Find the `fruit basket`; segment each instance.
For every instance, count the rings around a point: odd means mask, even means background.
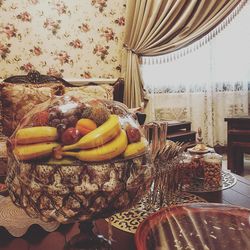
[[[148,154],[148,143],[140,129],[138,124],[125,106],[121,103],[96,99],[85,103],[73,97],[64,96],[55,98],[38,106],[25,116],[22,121],[8,141],[8,161],[9,167],[6,181],[12,201],[17,205],[23,208],[30,217],[38,217],[45,221],[51,221],[55,220],[61,223],[67,223],[77,221],[89,221],[99,218],[104,218],[130,207],[137,202],[150,187],[152,176],[152,172]]]

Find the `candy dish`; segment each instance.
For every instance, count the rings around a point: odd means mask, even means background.
[[[188,152],[196,154],[203,154],[208,153],[212,151],[212,149],[208,147],[204,147],[206,148],[197,149],[195,148],[191,148],[187,150]]]

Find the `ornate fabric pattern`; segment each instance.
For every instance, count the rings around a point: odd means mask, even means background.
[[[25,74],[30,70],[35,69],[45,74],[60,76],[64,78],[118,78],[120,75],[123,38],[124,34],[125,20],[124,14],[126,5],[126,0],[77,0],[73,1],[61,0],[26,0],[24,1],[0,0],[0,47],[1,69],[0,78],[4,79],[12,75]]]
[[[9,159],[8,173],[6,182],[9,189],[10,197],[15,204],[22,207],[28,215],[35,218],[38,217],[45,221],[55,220],[64,223],[100,218],[105,218],[134,205],[143,195],[149,189],[151,182],[151,167],[146,164],[145,154],[128,160],[100,163],[82,163],[74,165],[52,165],[25,163],[21,163],[12,158]]]
[[[106,84],[102,84],[100,85],[85,86],[77,87],[65,87],[65,94],[71,96],[73,96],[79,98],[83,100],[87,100],[95,98],[104,99],[113,100],[113,86]]]
[[[11,135],[20,121],[27,113],[29,111],[38,104],[44,102],[50,98],[55,94],[59,94],[62,93],[63,86],[60,84],[52,84],[54,83],[48,84],[37,85],[31,84],[15,84],[1,83],[0,89],[0,93],[2,105],[2,118],[3,134],[8,136]]]

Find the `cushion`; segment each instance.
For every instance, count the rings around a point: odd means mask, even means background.
[[[2,133],[7,136],[10,136],[14,131],[20,121],[27,113],[29,111],[36,105],[46,101],[54,95],[62,95],[64,87],[61,83],[31,84],[24,84],[4,83],[0,83],[0,91],[2,110]]]
[[[102,99],[113,100],[113,86],[112,86],[108,84],[100,84],[96,85],[92,85],[69,87],[65,87],[65,94],[69,96],[73,96],[87,101],[95,98]]]

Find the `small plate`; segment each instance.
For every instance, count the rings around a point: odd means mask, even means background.
[[[217,249],[224,250],[233,249],[235,250],[250,249],[250,220],[250,210],[242,207],[232,206],[224,204],[210,203],[189,203],[191,204],[179,205],[163,209],[149,216],[140,224],[136,232],[135,239],[137,250],[176,249]]]
[[[203,150],[196,150],[192,148],[187,149],[188,151],[189,152],[195,154],[203,154],[207,153],[212,152],[212,149],[208,147],[207,147]]]

